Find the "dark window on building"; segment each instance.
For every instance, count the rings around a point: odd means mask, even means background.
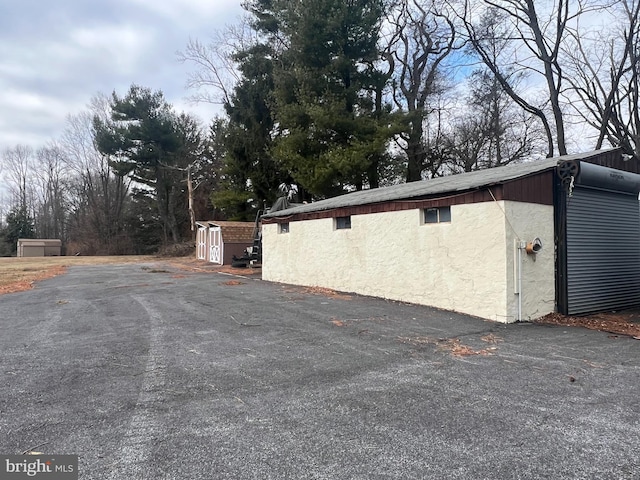
[[[279,233],[289,233],[289,223],[280,223],[279,226]]]
[[[439,217],[439,223],[450,223],[451,221],[451,210],[449,206],[445,207],[441,207],[438,209]]]
[[[426,208],[424,212],[424,222],[427,223],[438,223],[438,209],[436,208]]]
[[[428,208],[424,210],[424,223],[447,223],[451,222],[451,210],[449,206],[446,207]]]
[[[350,216],[347,216],[343,217],[336,217],[335,222],[336,229],[350,229],[351,227],[351,218]]]

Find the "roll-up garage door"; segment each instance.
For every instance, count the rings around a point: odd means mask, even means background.
[[[609,169],[581,163],[581,170],[587,171],[582,180],[573,188],[571,196],[567,198],[566,219],[566,243],[567,313],[571,315],[627,308],[640,305],[640,205],[636,186],[611,177],[624,173]],[[639,176],[624,172],[625,179],[637,181]],[[607,189],[596,188],[592,185],[604,185]]]
[[[640,304],[640,209],[637,195],[610,192],[587,188],[576,187],[567,207],[567,276],[568,314],[577,314],[626,308]]]

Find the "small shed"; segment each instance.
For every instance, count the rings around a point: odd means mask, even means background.
[[[443,308],[501,322],[530,320],[555,311],[574,315],[625,308],[640,305],[640,167],[637,161],[626,160],[617,148],[512,165],[357,192],[267,214],[262,218],[262,275],[265,280],[309,286],[315,286]]]
[[[198,229],[196,240],[196,258],[202,260],[221,265],[231,264],[234,256],[239,257],[243,256],[245,249],[252,246],[255,233],[255,224],[251,222],[217,221],[198,221],[196,224]]]
[[[61,256],[61,251],[62,243],[60,239],[18,239],[17,246],[17,257],[33,257],[56,256]]]

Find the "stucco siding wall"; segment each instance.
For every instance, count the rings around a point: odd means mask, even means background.
[[[301,285],[326,287],[338,290],[433,306],[470,314],[498,321],[507,321],[511,313],[508,309],[506,223],[503,211],[505,202],[488,202],[451,206],[451,223],[423,224],[421,209],[351,216],[351,229],[336,231],[333,218],[291,222],[288,233],[279,233],[278,224],[263,225],[263,258],[262,273],[265,280]]]
[[[553,207],[551,206],[519,202],[506,202],[505,209],[510,225],[507,229],[507,259],[509,276],[507,274],[509,322],[517,320],[518,310],[518,297],[516,293],[517,271],[517,242],[530,242],[537,237],[542,240],[543,248],[537,255],[529,255],[522,251],[522,320],[531,320],[555,311],[555,260]]]

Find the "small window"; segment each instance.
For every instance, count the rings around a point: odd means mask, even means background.
[[[279,233],[289,233],[289,224],[288,222],[286,223],[280,223],[279,226]]]
[[[427,223],[438,223],[438,209],[436,208],[426,208],[424,214],[424,222]]]
[[[446,207],[428,208],[424,210],[424,223],[451,223],[451,210],[449,206]]]
[[[449,206],[445,207],[442,207],[438,209],[439,221],[439,223],[450,223],[451,221],[451,210]]]
[[[349,216],[346,216],[342,217],[336,217],[335,222],[336,229],[350,229],[351,227],[351,217]]]

